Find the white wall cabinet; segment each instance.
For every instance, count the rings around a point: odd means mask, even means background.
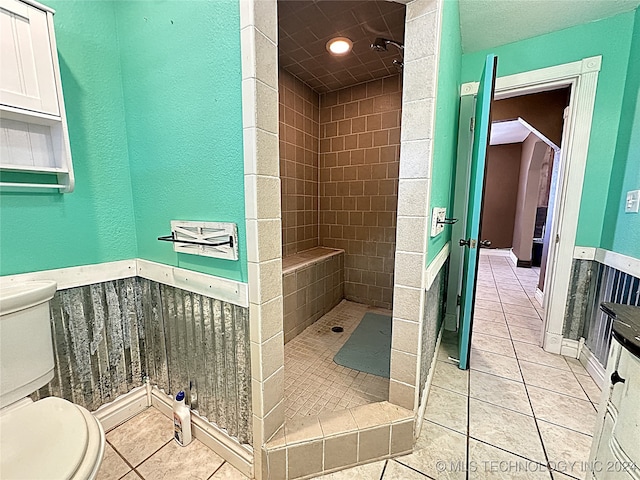
[[[53,23],[53,9],[29,0],[0,0],[0,168],[4,176],[0,185],[3,190],[33,188],[58,189],[63,192],[71,192],[74,187],[74,180]]]
[[[609,383],[609,387],[604,388],[600,402],[597,429],[593,439],[590,462],[591,473],[589,478],[601,480],[636,480],[640,478],[640,360],[613,337],[607,367],[607,378],[624,379]]]

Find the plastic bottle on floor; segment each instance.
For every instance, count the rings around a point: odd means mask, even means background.
[[[190,415],[190,409],[185,403],[185,395],[184,391],[180,391],[176,396],[173,405],[174,433],[174,440],[181,446],[186,446],[191,442],[192,438]]]

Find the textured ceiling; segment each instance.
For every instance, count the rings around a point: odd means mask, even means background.
[[[634,9],[640,4],[640,0],[460,0],[460,17],[463,52],[467,53],[491,48],[601,19]],[[611,32],[612,36],[617,32]]]
[[[377,36],[404,43],[405,6],[397,2],[368,0],[362,1],[318,0],[309,1],[278,0],[279,39],[279,62],[280,66],[306,83],[319,93],[323,93],[370,80],[397,74],[397,70],[392,63],[394,59],[402,59],[398,49],[390,45],[387,52],[378,52],[370,50],[370,45]],[[353,50],[343,57],[336,57],[329,54],[326,49],[326,43],[332,38],[339,36],[348,37],[353,43]]]

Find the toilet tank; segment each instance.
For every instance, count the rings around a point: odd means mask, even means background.
[[[27,281],[13,284],[0,283],[0,409],[32,393],[48,383],[53,377],[54,363],[49,310],[49,301],[56,291],[57,283],[52,281]]]

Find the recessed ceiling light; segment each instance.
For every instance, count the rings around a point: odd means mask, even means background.
[[[333,55],[338,56],[345,55],[351,51],[352,45],[352,41],[345,37],[337,37],[328,41],[326,45],[327,50]]]

